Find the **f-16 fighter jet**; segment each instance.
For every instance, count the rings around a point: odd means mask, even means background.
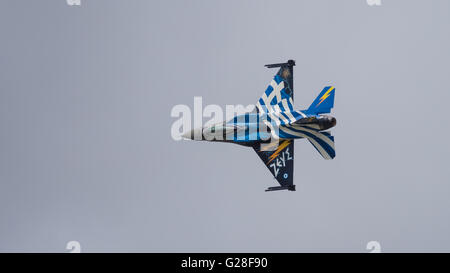
[[[286,190],[295,191],[293,176],[294,158],[294,140],[304,138],[308,140],[325,159],[333,159],[335,155],[334,137],[327,130],[336,125],[336,118],[325,114],[329,113],[334,105],[335,90],[334,86],[328,86],[323,89],[318,96],[306,110],[294,110],[293,105],[293,67],[295,63],[292,59],[284,63],[265,65],[269,68],[280,68],[266,90],[259,99],[255,106],[254,111],[243,114],[221,123],[194,129],[182,136],[189,139],[235,143],[253,148],[281,186],[270,187],[265,191]]]

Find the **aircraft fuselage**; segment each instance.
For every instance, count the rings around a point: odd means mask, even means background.
[[[248,113],[236,116],[228,121],[220,123],[193,129],[189,132],[183,135],[183,137],[194,140],[198,140],[235,143],[243,145],[247,144],[253,144],[256,142],[269,142],[270,138],[287,139],[298,139],[307,137],[311,130],[318,131],[324,131],[336,126],[336,119],[328,115],[309,115],[304,113],[304,111],[293,111],[288,113],[283,113],[282,118],[280,113],[273,113],[268,115],[255,113]]]

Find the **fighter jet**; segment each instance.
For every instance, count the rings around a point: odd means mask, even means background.
[[[245,146],[252,147],[281,186],[269,187],[266,191],[286,190],[295,191],[293,176],[294,162],[294,140],[305,138],[313,145],[323,158],[328,160],[335,158],[335,151],[334,138],[328,130],[336,125],[336,119],[329,115],[323,115],[331,112],[334,105],[335,87],[331,86],[325,87],[306,110],[294,110],[293,105],[294,94],[293,73],[294,60],[290,60],[285,63],[264,65],[269,68],[280,68],[256,104],[253,111],[240,115],[221,123],[193,129],[182,136],[187,139],[233,143]]]

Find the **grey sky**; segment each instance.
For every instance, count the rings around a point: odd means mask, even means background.
[[[383,0],[380,7],[369,7],[365,0],[331,1],[153,1],[83,0],[80,7],[69,6],[63,1],[19,1],[3,2],[0,15],[0,251],[64,252],[67,241],[78,240],[84,252],[112,251],[180,252],[187,251],[290,252],[309,251],[364,252],[367,241],[378,240],[385,252],[410,251],[450,251],[450,205],[448,124],[450,43],[450,1]],[[307,107],[325,85],[336,86],[336,99],[333,114],[339,120],[334,130],[337,158],[326,162],[307,141],[296,141],[295,172],[296,192],[263,192],[276,182],[252,149],[228,144],[173,141],[170,135],[172,107],[177,104],[193,105],[193,96],[202,96],[204,104],[248,104],[256,102],[275,72],[262,66],[267,63],[295,59],[295,108]]]

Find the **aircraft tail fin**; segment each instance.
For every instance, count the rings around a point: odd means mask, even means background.
[[[334,107],[335,89],[333,86],[326,86],[321,92],[306,111],[309,114],[315,114],[330,113],[331,109]]]

